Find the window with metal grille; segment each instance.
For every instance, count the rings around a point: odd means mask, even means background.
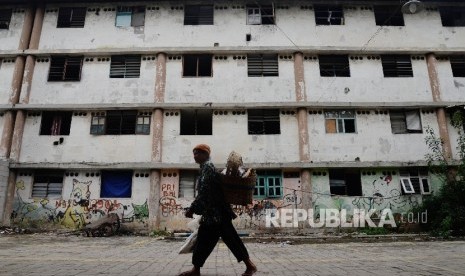
[[[283,196],[282,173],[280,170],[267,170],[265,171],[257,171],[257,180],[256,185],[254,191],[254,198],[280,198]]]
[[[110,78],[140,78],[141,56],[139,55],[128,55],[126,56],[111,56],[110,74]]]
[[[144,26],[145,20],[145,7],[143,6],[120,6],[117,8],[115,26],[118,27],[131,27],[129,26],[135,27]]]
[[[343,111],[325,111],[325,119],[326,133],[356,133],[356,125],[355,112],[353,111],[341,110]]]
[[[413,71],[411,61],[411,57],[408,55],[381,55],[384,77],[413,77]]]
[[[83,58],[82,56],[78,57],[62,56],[52,56],[51,59],[50,68],[48,77],[48,81],[80,81]]]
[[[248,5],[247,8],[247,24],[250,25],[271,25],[275,24],[275,20],[274,7],[273,5]]]
[[[450,60],[452,71],[454,77],[465,77],[465,56],[450,56]]]
[[[114,171],[102,171],[101,176],[101,185],[100,198],[131,198],[132,192],[132,181],[133,171],[129,170],[116,170]]]
[[[43,111],[41,117],[41,122],[40,135],[50,135],[54,136],[61,135],[69,135],[70,133],[71,120],[72,116],[72,112],[51,112]]]
[[[214,10],[213,5],[186,5],[184,8],[185,13],[184,14],[184,25],[213,25],[214,20],[213,18],[214,14]]]
[[[339,195],[358,196],[362,196],[362,191],[360,171],[359,169],[329,169],[329,177],[330,191],[331,195]]]
[[[32,191],[32,198],[60,198],[62,194],[63,184],[64,171],[52,170],[40,170],[34,172],[34,177]]]
[[[12,9],[0,9],[0,29],[9,29],[10,22],[11,20],[12,13]]]
[[[344,25],[344,15],[342,6],[338,6],[318,5],[314,5],[314,9],[316,25]]]
[[[401,189],[403,194],[431,194],[431,189],[429,179],[429,174],[427,168],[418,168],[415,167],[411,168],[404,168],[399,170],[400,180]]]
[[[179,197],[182,198],[194,198],[196,195],[196,190],[199,174],[198,170],[182,170],[181,172],[180,170],[179,189]]]
[[[251,77],[276,76],[279,76],[278,63],[278,54],[251,54],[247,56],[248,72],[248,76]]]
[[[85,24],[85,20],[87,9],[88,8],[82,7],[63,7],[59,9],[58,15],[57,28],[83,28]]]
[[[180,135],[212,135],[212,110],[181,110],[180,131]]]
[[[183,77],[212,77],[212,54],[203,54],[201,55],[183,55]]]
[[[105,114],[98,114],[96,115],[92,115],[91,122],[90,134],[101,135],[105,134],[105,124],[106,118]]]
[[[136,134],[150,134],[150,128],[151,116],[147,113],[141,113],[143,114],[139,114],[137,118],[136,130]]]
[[[275,109],[252,109],[248,111],[248,134],[251,135],[274,134],[280,134],[280,119],[279,110]]]
[[[448,27],[464,27],[465,25],[465,7],[461,6],[440,6],[439,9],[440,14],[442,23],[443,26]]]
[[[321,55],[318,57],[319,61],[320,71],[320,76],[325,77],[350,77],[350,71],[349,60],[347,55]]]
[[[404,19],[403,14],[401,10],[401,5],[397,5],[395,6],[374,6],[374,13],[375,17],[376,25],[381,26],[404,26]]]
[[[393,111],[395,110],[389,112],[392,132],[394,134],[420,133],[422,133],[422,127],[420,114],[419,110],[407,110]]]

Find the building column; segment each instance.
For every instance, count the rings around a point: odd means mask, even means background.
[[[161,174],[161,170],[151,170],[150,175],[150,193],[148,201],[149,215],[149,229],[151,230],[160,229],[160,213],[159,209],[160,203],[160,192]]]
[[[436,110],[437,119],[438,123],[439,131],[439,136],[443,143],[442,147],[444,156],[447,160],[451,160],[452,156],[451,144],[448,130],[446,112],[445,114],[445,109],[442,107]],[[441,102],[441,96],[440,85],[437,70],[437,61],[435,55],[431,53],[427,55],[427,65],[430,82],[432,92],[433,102]]]
[[[11,224],[11,215],[13,211],[13,205],[15,192],[16,184],[16,172],[12,170],[9,171],[9,172],[6,196],[5,201],[4,210],[3,214],[1,218],[3,222],[2,225],[5,226],[10,226]]]

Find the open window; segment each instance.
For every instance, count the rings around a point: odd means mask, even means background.
[[[394,134],[420,133],[422,133],[422,129],[421,118],[419,110],[393,110],[389,112],[392,132]]]
[[[403,14],[401,10],[401,5],[396,5],[394,6],[374,6],[374,13],[375,17],[376,25],[381,26],[404,26],[404,19]]]
[[[465,25],[465,7],[461,6],[440,6],[439,8],[442,24],[445,27],[464,27]]]
[[[110,78],[140,78],[141,56],[139,55],[125,55],[123,56],[111,56],[110,74]]]
[[[256,77],[275,76],[279,76],[278,63],[278,54],[247,54],[248,76],[251,77]]]
[[[320,55],[319,58],[320,76],[325,77],[350,77],[350,71],[349,60],[347,55]]]
[[[184,8],[185,13],[184,14],[184,25],[213,25],[214,19],[214,10],[213,5],[186,5]]]
[[[265,170],[261,171],[257,171],[257,182],[254,191],[254,198],[282,198],[283,194],[282,173],[280,170]]]
[[[145,20],[145,7],[143,6],[119,6],[117,9],[115,26],[118,27],[131,27],[129,26],[135,27],[144,26]]]
[[[60,198],[62,195],[63,183],[64,171],[54,170],[38,170],[34,172],[34,177],[32,189],[32,198]]]
[[[44,111],[43,113],[42,111],[41,122],[40,135],[50,135],[54,136],[63,135],[69,135],[70,133],[71,120],[72,116],[72,112],[52,112]]]
[[[405,194],[414,194],[415,192],[412,184],[410,178],[406,177],[400,177],[400,178],[402,189]]]
[[[48,77],[48,81],[80,81],[81,77],[81,73],[83,60],[83,56],[52,56],[51,59],[50,68]]]
[[[196,195],[196,190],[199,174],[198,170],[181,170],[180,172],[179,187],[179,197],[182,198],[194,198]]]
[[[342,6],[317,5],[314,5],[314,8],[316,25],[344,25],[344,15]]]
[[[212,135],[212,110],[181,110],[180,131],[180,135]]]
[[[111,135],[120,135],[135,134],[135,128],[137,116],[137,111],[133,110],[125,110],[123,111],[107,111],[106,116],[106,134]]]
[[[131,198],[132,192],[132,181],[133,171],[129,170],[124,170],[112,171],[102,171],[101,176],[101,187],[100,198]]]
[[[362,191],[360,171],[359,169],[329,169],[330,194],[335,195],[361,196],[362,196]]]
[[[453,76],[454,77],[465,77],[465,56],[450,56],[450,60]]]
[[[339,111],[325,111],[325,121],[326,133],[356,133],[355,112],[350,110],[341,110]]]
[[[212,77],[212,54],[202,54],[200,55],[183,55],[183,77]]]
[[[409,168],[400,169],[399,172],[400,178],[400,182],[402,189],[403,194],[421,194],[426,195],[431,194],[431,190],[429,178],[428,169],[424,168],[413,167]]]
[[[63,7],[59,9],[58,14],[57,28],[83,28],[85,24],[85,21],[87,9],[86,7]]]
[[[250,25],[273,25],[275,24],[275,20],[274,7],[273,5],[248,5],[247,8],[247,24]]]
[[[248,135],[259,135],[280,134],[280,117],[278,109],[251,109],[247,111],[248,115]]]
[[[9,29],[12,13],[12,9],[0,9],[0,29]]]
[[[413,73],[410,55],[381,55],[384,77],[413,77]]]

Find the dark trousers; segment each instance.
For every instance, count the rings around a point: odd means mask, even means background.
[[[236,259],[240,262],[248,259],[249,257],[247,250],[232,224],[231,220],[225,220],[219,225],[216,224],[210,225],[201,224],[198,231],[197,242],[193,252],[192,262],[195,267],[202,267],[208,257],[215,247],[220,237],[221,237],[223,241],[232,252]]]

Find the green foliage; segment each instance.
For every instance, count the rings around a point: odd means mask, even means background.
[[[168,237],[172,236],[172,233],[168,231],[164,230],[155,230],[150,233],[150,236],[155,237]]]
[[[391,232],[387,229],[382,227],[365,227],[367,228],[362,228],[358,231],[361,233],[364,233],[368,235],[385,235],[390,233]]]

